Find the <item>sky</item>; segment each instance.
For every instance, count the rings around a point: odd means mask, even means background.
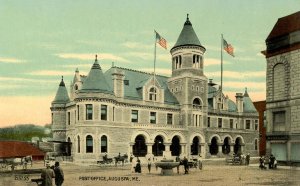
[[[104,72],[111,67],[113,62],[115,66],[150,72],[153,72],[154,50],[155,39],[154,30],[167,40],[168,49],[157,46],[156,74],[171,76],[171,59],[170,50],[176,42],[188,14],[194,29],[201,43],[206,49],[204,57],[204,72],[207,77],[220,85],[221,34],[234,48],[235,58],[223,52],[224,65],[223,80],[224,94],[235,100],[234,96],[236,92],[244,92],[246,86],[250,96],[253,101],[265,100],[266,80],[266,59],[261,53],[265,49],[265,40],[275,24],[278,18],[297,12],[300,4],[298,0],[275,0],[271,1],[257,0],[246,1],[236,0],[154,0],[150,1],[140,0],[123,1],[119,0],[112,1],[96,0],[53,0],[49,1],[31,0],[22,1],[14,0],[0,0],[0,127],[22,124],[31,124],[44,125],[51,122],[51,114],[50,107],[63,75],[68,90],[77,67],[82,75],[87,75],[97,54],[101,67]]]

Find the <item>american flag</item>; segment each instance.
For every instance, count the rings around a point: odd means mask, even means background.
[[[159,45],[166,49],[167,49],[167,41],[162,37],[155,31],[156,35],[156,40]]]
[[[225,39],[223,39],[223,46],[225,51],[229,54],[234,57],[234,49],[230,43],[229,45]]]

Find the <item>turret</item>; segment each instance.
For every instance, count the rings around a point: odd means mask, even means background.
[[[53,140],[56,141],[61,141],[65,142],[66,138],[66,104],[70,101],[66,87],[62,76],[62,79],[60,83],[55,97],[53,101],[52,102],[51,110],[52,118],[52,126]],[[61,148],[60,144],[55,144],[54,149],[55,152],[60,152]]]

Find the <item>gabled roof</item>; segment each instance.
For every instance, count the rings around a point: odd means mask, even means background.
[[[188,16],[187,15],[187,19],[181,32],[178,38],[176,43],[172,49],[179,46],[192,45],[196,46],[200,46],[204,48],[201,44],[194,30],[190,21],[189,20]]]
[[[69,102],[70,98],[69,100],[69,96],[67,90],[65,86],[65,84],[63,80],[63,77],[59,85],[59,87],[56,94],[55,98],[52,103],[65,103]]]
[[[85,79],[84,77],[82,88],[80,91],[81,92],[90,91],[112,93],[112,89],[111,88],[107,82],[105,77],[98,62],[97,57],[87,77]]]
[[[129,69],[113,66],[115,67],[112,67],[104,73],[106,80],[111,87],[113,87],[113,83],[112,76],[115,70],[115,68],[122,70],[124,73],[125,79],[123,80],[126,80],[130,83],[127,85],[124,84],[124,98],[138,100],[143,100],[141,89],[153,76],[152,74],[140,71]],[[163,90],[164,88],[165,99],[165,103],[174,104],[178,104],[177,100],[169,90],[167,84],[168,77],[159,75],[154,76]]]
[[[29,155],[36,156],[43,156],[46,154],[39,149],[31,144],[26,142],[16,141],[0,141],[0,158],[5,158],[20,157],[31,156]]]
[[[268,40],[285,35],[290,34],[288,33],[294,32],[298,30],[300,30],[300,11],[295,13],[278,19],[272,30],[266,40]]]

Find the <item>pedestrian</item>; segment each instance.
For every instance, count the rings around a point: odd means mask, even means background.
[[[135,168],[135,172],[137,173],[141,173],[141,166],[139,158],[137,156],[137,162]]]
[[[149,174],[151,171],[151,160],[152,159],[148,158],[148,168]]]
[[[246,165],[249,165],[250,161],[250,154],[249,152],[246,156]]]
[[[135,171],[136,162],[136,158],[133,157],[132,160],[131,164],[132,164],[131,168],[131,172],[134,173]]]
[[[180,162],[179,163],[177,167],[177,172],[179,175],[179,168],[181,163],[180,158],[178,155],[176,158],[176,162]]]
[[[202,162],[202,158],[200,154],[199,153],[198,160],[198,164],[199,170],[202,170],[202,164],[203,166]]]
[[[131,153],[130,158],[130,163],[131,163],[134,157]]]
[[[64,175],[63,171],[60,166],[59,162],[55,162],[54,172],[55,174],[55,185],[57,186],[61,186],[64,181]]]
[[[269,158],[269,169],[273,169],[274,165],[275,158],[272,153]]]
[[[52,178],[56,178],[55,177],[54,171],[50,168],[50,163],[46,163],[46,169],[43,169],[41,174],[42,182],[42,186],[52,186]]]
[[[185,174],[188,174],[188,159],[185,157],[184,156],[183,163],[185,171]]]

